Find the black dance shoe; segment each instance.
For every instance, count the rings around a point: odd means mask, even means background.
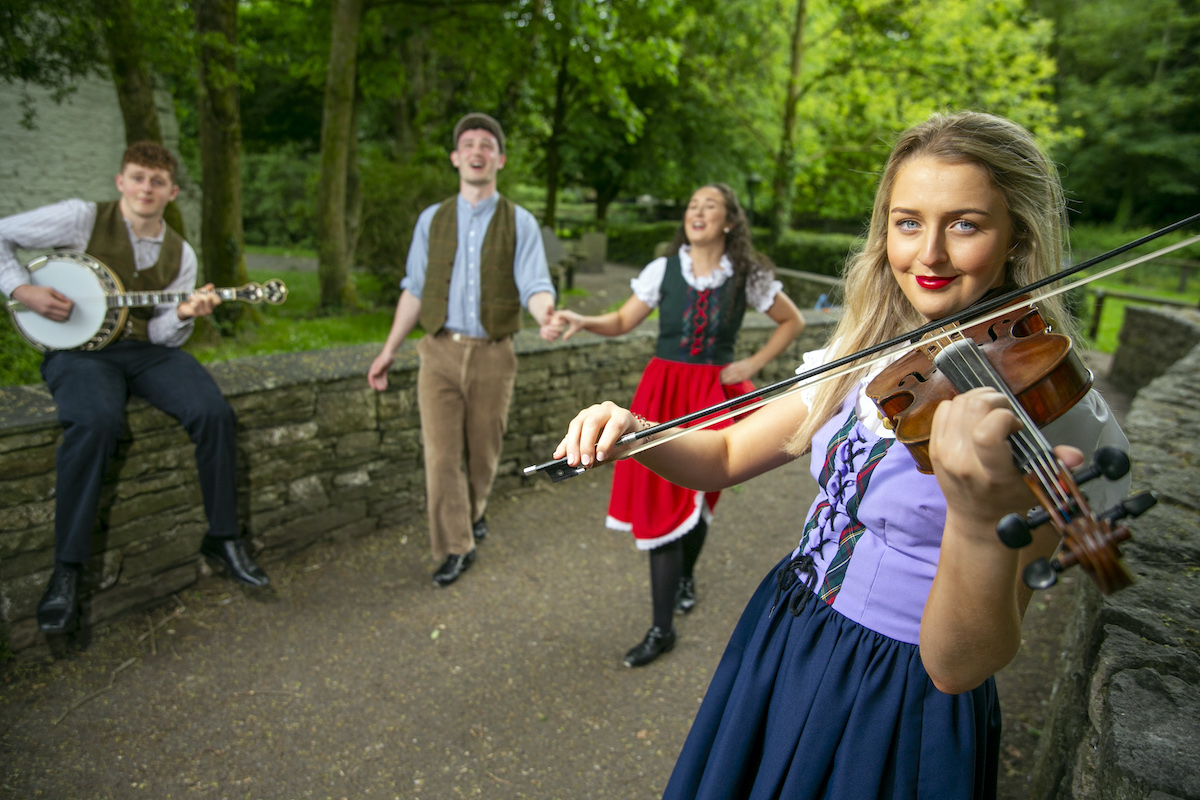
[[[233,580],[254,588],[263,588],[269,584],[269,578],[255,562],[247,551],[243,542],[237,538],[220,538],[206,535],[202,540],[200,551],[210,562],[223,568]]]
[[[639,667],[650,663],[661,655],[673,649],[676,639],[675,631],[673,627],[665,631],[658,626],[650,628],[642,642],[627,652],[624,661],[626,667]]]
[[[689,577],[681,578],[676,595],[674,610],[677,615],[684,615],[690,613],[696,605],[695,583],[693,578]]]
[[[459,578],[461,574],[467,570],[475,560],[476,553],[474,549],[464,555],[450,554],[442,565],[433,575],[433,582],[440,586],[448,586]]]
[[[485,517],[481,517],[479,520],[473,523],[472,530],[475,541],[480,541],[486,538],[489,532]]]
[[[79,616],[78,590],[81,568],[56,564],[45,592],[38,605],[36,615],[40,631],[47,634],[64,634],[72,632],[78,624]]]

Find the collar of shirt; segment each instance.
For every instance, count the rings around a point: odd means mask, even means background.
[[[160,231],[155,237],[140,237],[133,230],[131,223],[123,218],[135,257],[135,268],[139,272],[153,267],[158,259],[165,236],[166,226],[165,221],[160,221]]]
[[[682,273],[687,283],[698,291],[718,288],[729,278],[733,275],[733,265],[727,254],[723,253],[716,269],[708,275],[700,277],[696,276],[693,270],[693,262],[690,255],[690,245],[685,244],[680,247],[678,254],[680,259]]]

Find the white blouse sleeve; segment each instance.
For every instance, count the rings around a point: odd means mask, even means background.
[[[637,277],[631,280],[630,286],[635,296],[651,308],[656,308],[661,299],[661,288],[667,262],[666,256],[655,259],[648,264]]]
[[[784,289],[781,281],[771,278],[762,273],[752,272],[746,283],[746,299],[749,306],[761,313],[766,313],[774,303],[777,295]]]

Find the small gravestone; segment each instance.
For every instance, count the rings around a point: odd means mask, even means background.
[[[579,272],[596,273],[603,271],[606,258],[606,234],[599,232],[590,232],[582,235],[579,246],[579,253],[580,259],[576,267]]]

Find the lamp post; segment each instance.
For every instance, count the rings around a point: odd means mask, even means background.
[[[754,199],[756,187],[762,183],[763,179],[758,173],[752,173],[747,176],[748,202],[748,224],[753,227],[755,220],[755,204]]]

